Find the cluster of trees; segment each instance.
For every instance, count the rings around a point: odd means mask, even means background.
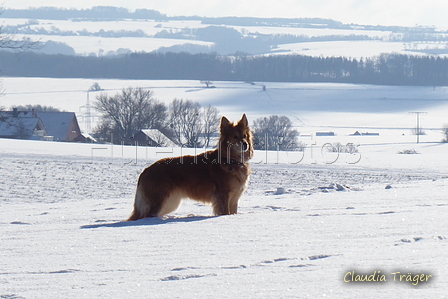
[[[406,31],[408,32],[392,33],[390,34],[389,39],[390,41],[397,42],[409,42],[418,41],[423,42],[428,41],[437,42],[448,41],[448,36],[445,34],[437,34],[434,32],[424,32]]]
[[[37,104],[38,105],[26,105],[12,106],[11,109],[15,108],[19,111],[25,111],[44,112],[66,112],[52,106],[41,105]]]
[[[269,81],[275,77],[277,81],[294,82],[330,82],[376,84],[389,85],[418,85],[439,86],[448,85],[448,59],[439,57],[415,56],[392,54],[383,54],[377,57],[362,59],[354,59],[342,57],[312,57],[291,55],[285,56],[253,57],[238,60],[235,67],[240,67],[236,73],[249,75],[255,81]],[[257,74],[251,74],[255,67]]]
[[[112,132],[115,136],[114,140],[119,141],[119,138],[129,139],[137,130],[149,128],[157,128],[162,127],[166,117],[166,106],[155,99],[154,100],[152,91],[139,88],[135,88],[129,87],[110,97],[107,93],[102,93],[96,97],[95,108],[102,113],[102,121],[97,130],[107,136]]]
[[[163,53],[135,53],[118,57],[88,57],[53,55],[44,55],[26,52],[18,56],[13,53],[0,51],[0,67],[3,76],[32,77],[78,78],[157,79],[198,80],[225,81],[298,82],[331,82],[371,84],[444,86],[448,85],[448,58],[444,57],[414,56],[394,54],[385,54],[373,58],[359,59],[339,57],[315,57],[296,55],[262,56],[248,56],[244,55],[227,57],[214,54]]]
[[[219,110],[211,106],[201,107],[199,103],[188,100],[178,99],[174,99],[168,106],[154,98],[154,95],[152,91],[140,88],[129,87],[124,89],[120,92],[112,96],[105,93],[98,95],[94,104],[96,109],[102,113],[102,119],[95,131],[95,135],[102,138],[107,141],[118,143],[122,141],[128,142],[137,131],[144,129],[158,129],[172,140],[179,145],[187,147],[194,147],[209,146],[214,134],[219,131]]]

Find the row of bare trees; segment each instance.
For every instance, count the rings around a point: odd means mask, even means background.
[[[144,129],[158,129],[173,140],[176,144],[188,147],[209,146],[213,135],[218,131],[219,125],[219,112],[217,108],[211,106],[201,107],[199,103],[188,100],[180,99],[174,99],[168,106],[154,98],[154,93],[150,90],[140,88],[129,87],[114,95],[110,95],[102,93],[96,97],[95,108],[102,113],[102,119],[95,131],[96,136],[103,137],[106,141],[118,143],[122,141],[127,141],[138,131]]]
[[[129,141],[137,131],[150,128],[159,130],[180,146],[191,147],[212,146],[211,142],[219,129],[220,114],[217,108],[210,106],[201,107],[200,103],[182,99],[174,99],[168,106],[154,98],[153,92],[142,88],[128,87],[114,95],[102,93],[96,97],[95,108],[102,113],[102,119],[95,132],[98,137],[102,137],[106,141],[118,143],[122,141]],[[269,117],[258,118],[253,122],[253,128],[255,139],[255,148],[259,149],[280,150],[290,150],[297,146],[297,140],[298,132],[293,129],[291,120],[285,116],[273,115]]]

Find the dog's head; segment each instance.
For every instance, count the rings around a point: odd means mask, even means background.
[[[231,158],[241,162],[245,162],[253,157],[253,136],[251,131],[249,127],[248,121],[245,114],[243,114],[242,118],[235,124],[231,122],[225,117],[223,116],[221,120],[220,130],[221,134],[219,145],[223,156]]]

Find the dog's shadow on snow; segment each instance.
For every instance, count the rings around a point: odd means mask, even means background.
[[[161,225],[165,224],[174,223],[184,223],[201,221],[217,217],[218,216],[190,216],[186,217],[176,217],[156,218],[158,217],[150,218],[146,218],[134,221],[124,221],[109,223],[102,223],[105,221],[101,220],[96,221],[101,223],[88,225],[84,225],[79,228],[84,229],[91,229],[104,227],[117,228],[124,227],[147,226]]]

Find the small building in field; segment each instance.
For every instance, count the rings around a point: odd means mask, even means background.
[[[335,136],[335,133],[333,132],[316,132],[316,137],[322,137]]]
[[[143,129],[145,130],[141,130],[134,134],[133,142],[138,142],[138,145],[144,145],[156,147],[172,147],[176,146],[176,143],[172,141],[172,140],[159,130],[157,129]]]

